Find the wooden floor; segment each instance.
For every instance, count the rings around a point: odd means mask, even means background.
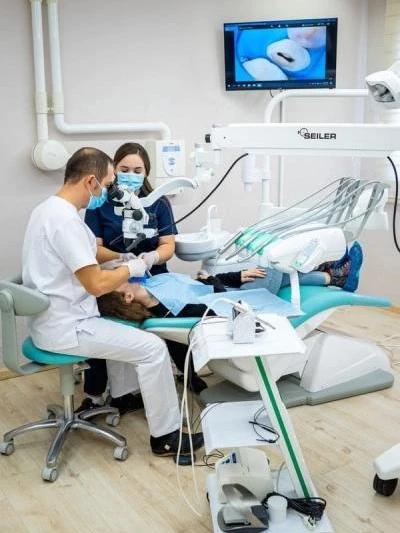
[[[10,457],[0,457],[0,532],[73,533],[211,532],[210,516],[204,488],[208,468],[196,468],[202,497],[195,505],[202,514],[201,518],[195,516],[182,500],[177,487],[175,465],[170,458],[155,458],[149,452],[147,426],[142,414],[129,414],[122,420],[119,431],[128,437],[131,454],[127,462],[121,463],[112,459],[112,446],[77,432],[73,434],[65,446],[60,477],[55,484],[47,484],[40,479],[40,472],[49,441],[49,432],[32,433],[18,439],[16,452]],[[400,529],[400,489],[390,499],[376,495],[372,489],[373,470],[372,461],[380,453],[400,440],[400,382],[396,357],[400,359],[400,350],[393,354],[396,379],[394,387],[388,390],[312,407],[307,406],[291,409],[290,413],[315,485],[328,502],[327,511],[337,533],[397,533]],[[0,433],[25,422],[39,418],[45,405],[58,401],[58,380],[54,370],[30,376],[0,381]],[[400,315],[381,311],[347,309],[336,313],[327,326],[379,340],[400,332]],[[181,468],[181,475],[186,494],[193,494],[189,469]],[[279,465],[279,458],[273,457],[273,465]]]

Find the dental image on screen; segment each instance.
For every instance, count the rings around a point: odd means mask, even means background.
[[[240,88],[269,88],[280,87],[285,88],[307,86],[335,86],[336,51],[336,39],[332,40],[332,32],[337,29],[331,27],[334,23],[323,24],[319,21],[315,23],[303,21],[297,25],[288,20],[286,24],[270,23],[241,23],[225,25],[226,81],[226,88],[230,90]]]
[[[236,80],[241,81],[254,80],[258,81],[277,80],[284,80],[296,78],[306,78],[321,79],[325,78],[326,64],[326,27],[304,27],[300,28],[249,30],[242,31],[237,35]]]

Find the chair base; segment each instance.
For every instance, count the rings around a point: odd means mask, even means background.
[[[73,429],[78,429],[85,430],[112,442],[116,447],[114,450],[114,458],[122,461],[128,458],[127,440],[124,437],[112,430],[99,426],[94,423],[89,421],[89,419],[98,415],[107,415],[106,419],[109,424],[114,426],[118,424],[119,420],[119,414],[118,409],[110,407],[101,407],[76,413],[73,410],[73,398],[70,396],[64,398],[64,408],[57,405],[51,405],[47,406],[47,418],[18,427],[4,434],[3,440],[0,444],[0,453],[4,455],[11,455],[14,451],[14,438],[28,432],[44,429],[57,429],[57,432],[51,444],[47,454],[45,466],[42,471],[42,479],[52,482],[56,480],[58,476],[58,464],[60,454],[69,431]]]

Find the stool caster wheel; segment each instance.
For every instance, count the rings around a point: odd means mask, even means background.
[[[375,475],[373,483],[373,487],[376,492],[384,496],[391,496],[395,490],[398,482],[397,478],[393,479],[385,480],[380,479],[378,475]]]
[[[108,416],[107,414],[105,421],[107,425],[114,427],[118,426],[120,422],[120,415],[118,414],[109,414]]]
[[[8,441],[10,442],[1,442],[0,445],[0,454],[8,456],[12,454],[15,450],[14,443],[13,441]]]
[[[64,416],[64,411],[62,407],[54,404],[55,405],[48,405],[46,411],[47,419],[50,420],[54,420],[58,418],[63,418]]]
[[[116,447],[113,454],[114,458],[120,461],[125,461],[128,457],[129,452],[127,447]]]
[[[44,481],[53,482],[58,478],[58,472],[57,468],[51,467],[44,467],[41,474]]]

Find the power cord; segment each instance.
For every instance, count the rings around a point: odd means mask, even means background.
[[[316,523],[320,521],[326,508],[326,500],[318,497],[302,498],[290,498],[278,492],[271,492],[263,499],[262,503],[268,510],[268,499],[272,496],[280,496],[286,499],[288,507],[306,517],[306,521],[310,527],[315,527]]]
[[[248,421],[252,425],[254,431],[259,438],[256,439],[257,441],[270,443],[271,444],[275,443],[279,440],[280,436],[278,432],[272,427],[265,424],[259,422],[258,419],[265,410],[265,407],[260,407],[255,413],[252,420]],[[265,437],[258,432],[257,428],[260,428],[276,436],[273,440]]]
[[[396,249],[400,254],[400,246],[397,237],[396,223],[397,215],[398,200],[399,188],[399,180],[398,176],[397,169],[391,157],[387,155],[387,159],[388,159],[392,167],[394,173],[395,181],[395,193],[393,213],[392,226],[393,237]]]
[[[189,415],[188,404],[188,398],[187,389],[190,357],[192,356],[192,348],[196,340],[189,338],[189,344],[184,363],[184,372],[183,393],[181,403],[179,438],[176,465],[176,477],[178,486],[184,500],[189,507],[198,517],[202,517],[202,515],[191,503],[182,487],[179,468],[179,456],[181,455],[183,431],[183,422],[184,414],[186,415],[188,435],[190,446],[191,465],[193,482],[197,499],[200,497],[197,482],[195,471],[194,452],[193,448],[191,420]],[[191,331],[198,325],[204,322],[207,318],[207,315],[211,308],[207,307],[200,321],[193,326],[190,331]],[[208,318],[216,318],[214,316]]]
[[[220,186],[225,180],[228,176],[231,171],[236,165],[239,161],[248,155],[248,153],[245,153],[240,156],[233,162],[214,188],[210,191],[200,203],[189,212],[174,223],[176,224],[180,223],[189,217],[201,207],[212,195]],[[159,233],[167,229],[171,228],[172,224],[168,224],[168,225],[158,230]]]

